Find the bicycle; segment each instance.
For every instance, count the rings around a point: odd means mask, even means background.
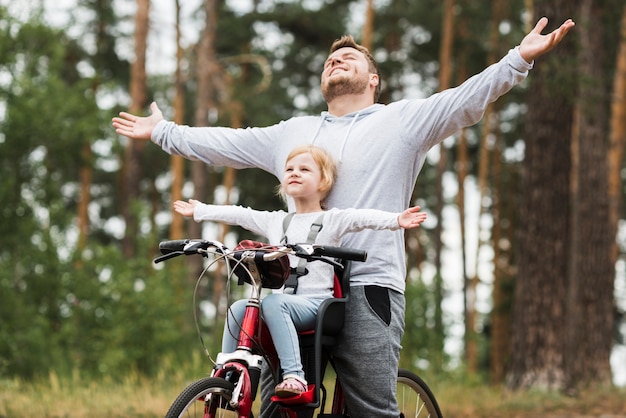
[[[258,407],[257,395],[262,366],[268,364],[276,383],[280,381],[280,366],[270,335],[261,318],[260,307],[261,289],[266,288],[277,288],[283,284],[274,282],[261,272],[263,266],[281,259],[289,254],[311,261],[321,261],[331,264],[335,271],[334,297],[324,300],[319,308],[315,329],[299,334],[304,369],[309,386],[306,392],[290,398],[272,397],[272,407],[287,418],[310,417],[317,412],[317,418],[332,418],[349,417],[339,376],[334,377],[332,402],[328,402],[328,391],[323,380],[327,366],[333,367],[333,360],[329,350],[343,326],[345,304],[349,297],[349,283],[351,261],[365,261],[367,254],[362,251],[341,247],[332,247],[314,244],[288,244],[280,247],[262,246],[255,248],[240,248],[241,244],[232,251],[217,241],[194,239],[163,241],[159,246],[162,255],[153,261],[158,263],[177,256],[198,254],[206,258],[213,257],[213,261],[205,268],[198,281],[214,262],[227,261],[229,279],[235,273],[239,278],[238,284],[249,283],[251,289],[243,321],[240,325],[238,349],[232,353],[219,353],[215,359],[211,374],[192,383],[183,390],[168,410],[165,418],[194,417],[231,417],[250,418]],[[421,378],[409,370],[399,369],[396,394],[402,417],[427,418],[442,418],[440,408],[431,390]],[[330,407],[330,412],[325,412],[327,403]],[[196,327],[203,345],[200,329]]]

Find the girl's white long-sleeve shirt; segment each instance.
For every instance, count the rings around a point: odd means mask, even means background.
[[[333,209],[323,212],[319,212],[295,214],[284,234],[289,244],[306,243],[311,226],[319,217],[323,213],[323,225],[316,238],[316,243],[332,246],[340,246],[342,238],[347,234],[358,232],[365,229],[382,230],[396,230],[401,229],[398,223],[398,213],[392,213],[378,210],[366,209]],[[241,206],[209,205],[200,203],[195,206],[194,213],[194,220],[198,222],[207,221],[223,222],[232,225],[238,225],[256,234],[266,237],[269,244],[278,245],[283,237],[283,221],[288,213],[284,211],[261,211]],[[308,274],[300,277],[298,281],[297,294],[318,297],[332,297],[333,281],[333,267],[323,262],[312,262],[307,264]],[[290,263],[292,267],[297,266],[299,258],[290,256]]]

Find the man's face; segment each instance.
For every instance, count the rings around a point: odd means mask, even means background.
[[[333,52],[328,58],[325,63],[321,78],[321,87],[322,93],[327,103],[342,95],[362,94],[367,92],[371,78],[377,76],[369,72],[369,67],[367,59],[362,53],[355,49],[350,47],[344,47]]]

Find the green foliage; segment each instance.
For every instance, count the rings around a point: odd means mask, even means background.
[[[68,208],[73,206],[72,185],[66,181],[74,175],[81,156],[74,151],[80,150],[79,144],[92,130],[84,119],[89,112],[98,112],[94,101],[85,96],[85,87],[79,84],[64,65],[65,49],[58,40],[61,34],[37,22],[29,22],[17,28],[9,24],[1,59],[1,70],[11,78],[12,82],[1,87],[0,99],[5,105],[4,117],[0,122],[0,130],[3,134],[0,144],[0,176],[5,179],[0,186],[0,198],[3,202],[1,232],[4,244],[0,250],[0,286],[3,290],[0,297],[3,312],[0,332],[3,337],[0,346],[0,372],[17,373],[28,375],[44,370],[62,357],[61,344],[57,333],[63,322],[56,303],[63,290],[56,278],[63,269],[62,258],[66,247],[65,235],[73,220]]]
[[[167,269],[154,270],[148,261],[152,257],[149,251],[143,251],[136,259],[126,260],[117,247],[101,247],[94,250],[81,264],[81,268],[67,275],[70,300],[65,300],[68,317],[66,324],[67,340],[71,342],[70,351],[80,355],[72,361],[75,368],[78,364],[82,370],[91,370],[104,375],[114,375],[121,371],[136,370],[146,375],[158,372],[160,358],[166,353],[189,344],[189,336],[182,335],[178,323],[183,311],[190,313],[190,306],[174,303],[179,277],[172,277]],[[143,248],[154,248],[145,241]]]
[[[137,370],[148,374],[156,371],[159,358],[166,352],[173,352],[190,339],[180,333],[181,309],[190,307],[175,304],[173,299],[175,283],[164,270],[153,270],[149,264],[153,254],[143,251],[136,259],[126,260],[121,256],[117,242],[110,246],[111,239],[92,242],[82,253],[76,254],[75,213],[79,196],[78,183],[79,171],[86,167],[96,168],[96,160],[85,158],[84,150],[104,136],[109,116],[97,106],[94,79],[81,77],[77,64],[87,55],[63,31],[51,28],[38,21],[19,23],[7,19],[1,49],[0,70],[12,80],[0,86],[0,100],[4,105],[4,113],[0,123],[0,176],[0,198],[3,202],[0,229],[3,244],[0,250],[0,375],[40,376],[53,369],[69,373],[75,366],[89,373],[111,374],[121,370]],[[109,213],[116,189],[109,174],[96,171],[94,179],[103,181],[103,186],[92,188],[104,214]],[[157,240],[150,235],[143,248],[154,248]]]
[[[166,236],[171,198],[169,190],[169,156],[148,143],[143,150],[141,188],[131,208],[142,224],[136,238],[136,258],[124,259],[119,242],[124,230],[120,202],[124,140],[110,131],[109,120],[118,110],[126,110],[129,79],[129,64],[120,55],[120,42],[132,42],[132,31],[110,1],[80,0],[67,28],[53,28],[37,17],[21,23],[0,6],[0,196],[1,202],[0,245],[0,375],[32,377],[53,370],[66,375],[78,369],[87,375],[121,377],[128,371],[154,376],[165,358],[174,364],[183,364],[199,347],[191,316],[192,280],[181,262],[175,261],[160,270],[151,265],[158,241]],[[321,69],[332,41],[349,32],[359,41],[362,29],[354,22],[363,5],[355,0],[331,0],[319,2],[270,2],[249,13],[228,9],[228,2],[221,2],[215,48],[220,63],[234,82],[228,97],[242,106],[243,126],[266,126],[298,114],[315,114],[327,108],[319,91]],[[372,49],[382,70],[382,102],[433,94],[438,88],[442,1],[429,0],[417,2],[393,1],[377,5]],[[490,8],[479,2],[459,1],[455,7],[454,84],[483,69],[490,51],[499,58],[524,35],[523,0],[508,1],[508,15],[497,46],[489,40]],[[406,332],[403,343],[402,366],[431,372],[443,359],[439,348],[449,331],[434,328],[435,301],[432,286],[413,276],[407,282]],[[504,160],[502,180],[509,195],[499,197],[508,216],[515,204],[522,120],[524,88],[517,88],[498,101]],[[237,171],[238,204],[270,210],[284,207],[273,191],[278,180],[257,168]],[[93,176],[89,196],[90,229],[84,249],[77,248],[77,207],[81,197],[79,175],[84,168]],[[196,48],[186,50],[185,123],[194,122]],[[415,194],[424,208],[435,207],[437,177],[433,165],[426,163]],[[171,100],[173,77],[148,75],[149,96],[165,108]],[[221,82],[215,100],[220,110],[214,125],[231,125],[231,103],[223,103],[226,86]],[[476,174],[481,125],[467,132],[470,154],[470,175]],[[271,70],[270,83],[261,90],[264,75],[257,61],[237,60],[247,56],[265,59]],[[225,170],[213,167],[210,172],[213,188],[219,182]],[[429,240],[419,243],[427,263],[432,257]],[[448,170],[454,171],[455,149],[451,147]],[[215,335],[220,323],[208,325],[204,332]],[[191,23],[200,27],[203,13],[196,13]],[[216,338],[206,341],[213,352],[220,345]],[[239,239],[248,233],[233,227]],[[617,27],[617,15],[607,25]],[[488,334],[480,346],[488,347]]]
[[[401,367],[418,370],[433,372],[440,372],[440,366],[444,353],[439,352],[444,337],[443,330],[438,330],[435,322],[436,301],[433,286],[425,283],[421,277],[408,279],[405,294],[406,299],[405,332],[402,343]]]
[[[182,332],[180,321],[191,314],[191,290],[187,289],[185,303],[175,303],[181,277],[172,276],[169,269],[154,270],[148,261],[153,254],[146,250],[134,260],[126,260],[117,247],[95,246],[84,251],[80,260],[69,260],[60,264],[52,254],[34,255],[37,260],[49,260],[50,265],[39,263],[20,267],[23,272],[21,279],[15,270],[3,264],[0,273],[3,303],[0,308],[3,320],[0,327],[0,374],[28,376],[45,375],[51,369],[66,374],[77,368],[88,374],[113,376],[124,371],[135,370],[148,375],[156,373],[159,369],[159,360],[167,353],[180,353],[182,362],[189,354],[185,347],[195,347],[195,334]],[[28,253],[36,252],[36,248],[27,248]],[[154,248],[146,242],[143,248]]]

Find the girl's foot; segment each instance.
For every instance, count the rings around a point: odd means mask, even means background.
[[[283,381],[275,387],[275,396],[283,398],[299,395],[307,390],[307,382],[302,379],[298,377],[293,376],[285,377]]]

